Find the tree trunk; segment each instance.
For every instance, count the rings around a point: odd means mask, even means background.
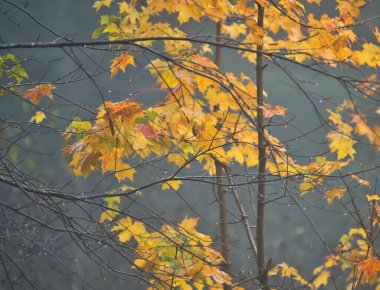
[[[264,122],[264,116],[262,107],[264,102],[263,85],[263,56],[261,52],[263,48],[261,44],[257,46],[256,73],[257,97],[257,119],[258,141],[259,161],[258,188],[257,211],[257,229],[256,233],[257,249],[258,254],[257,258],[257,262],[259,274],[259,280],[263,290],[269,290],[265,256],[265,252],[264,229],[265,225],[264,221],[265,213],[265,202],[266,172],[266,143],[264,131],[265,127]],[[258,26],[264,28],[264,7],[257,3],[258,7]]]
[[[221,234],[221,238],[222,254],[225,262],[222,269],[226,272],[230,272],[230,256],[229,249],[228,228],[227,211],[226,196],[226,192],[225,188],[223,184],[223,168],[222,164],[215,159],[215,163],[217,179],[217,192],[219,200],[219,204],[220,216],[219,218]],[[221,69],[221,58],[222,46],[216,46],[215,53],[215,64]],[[218,22],[216,29],[216,42],[220,44],[221,28],[221,22]],[[228,285],[224,284],[224,289],[228,290],[232,288]]]

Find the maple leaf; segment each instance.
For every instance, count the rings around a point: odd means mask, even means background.
[[[87,121],[83,121],[78,118],[77,119],[77,120],[72,121],[65,131],[61,136],[67,141],[69,141],[72,136],[74,135],[78,137],[81,137],[82,134],[81,133],[88,131],[91,127],[92,126],[91,122]]]
[[[32,104],[36,105],[40,102],[42,97],[45,96],[51,99],[53,99],[52,94],[52,90],[56,88],[51,84],[40,84],[42,85],[37,85],[37,86],[24,92],[23,97],[23,98],[28,99],[29,99]]]
[[[130,54],[124,52],[120,54],[120,56],[114,58],[112,63],[110,67],[111,77],[113,77],[117,73],[120,68],[124,73],[127,66],[127,65],[131,65],[135,66],[134,59],[134,57]]]
[[[118,217],[118,213],[116,211],[107,209],[107,210],[101,213],[99,221],[101,223],[105,223],[103,222],[108,221],[112,222],[117,215]]]
[[[357,84],[357,89],[363,92],[366,96],[370,96],[376,93],[376,91],[380,88],[380,84],[377,81],[377,73],[373,73],[367,77],[362,79],[358,85]]]
[[[30,122],[35,122],[37,124],[41,123],[46,117],[46,116],[43,111],[39,111],[37,112],[36,112],[34,116],[30,119]]]
[[[294,15],[299,16],[301,16],[303,13],[305,9],[303,5],[304,4],[302,4],[296,0],[280,0],[279,2],[288,12],[288,13],[294,17]]]
[[[369,181],[367,180],[362,179],[357,176],[358,175],[352,174],[351,173],[351,178],[352,178],[358,182],[358,183],[362,185],[367,186],[369,187],[370,185]]]
[[[179,186],[183,183],[182,182],[181,180],[168,180],[170,181],[166,181],[162,186],[162,190],[164,190],[171,189],[171,188],[176,191],[181,187]]]
[[[188,231],[194,230],[198,223],[199,219],[200,218],[193,218],[187,217],[182,220],[182,222],[178,225],[182,228],[186,229]]]
[[[298,281],[301,285],[306,285],[308,282],[299,274],[297,269],[288,265],[285,263],[281,263],[277,265],[268,272],[268,276],[274,276],[280,273],[280,276],[284,278],[289,278],[291,277],[294,281]]]
[[[139,241],[144,234],[146,234],[146,230],[144,224],[141,222],[137,221],[133,222],[131,217],[127,217],[122,219],[118,221],[116,225],[112,227],[111,231],[113,232],[116,231],[120,231],[118,235],[119,241],[123,243],[127,242],[128,241],[133,237],[137,241]]]
[[[229,35],[230,37],[234,39],[238,37],[241,34],[246,34],[246,30],[247,28],[245,24],[239,23],[241,24],[234,23],[230,25],[228,25],[222,24],[222,25],[221,29],[222,33]]]
[[[366,196],[368,201],[370,202],[373,201],[379,201],[380,199],[380,197],[379,196],[375,194],[376,195],[369,195],[367,194]]]
[[[287,108],[277,105],[276,106],[272,106],[268,104],[265,104],[265,105],[261,107],[263,109],[264,113],[264,117],[266,118],[270,118],[274,116],[285,116],[287,109]]]
[[[201,6],[197,5],[188,5],[187,1],[185,1],[181,0],[175,8],[175,11],[179,13],[178,14],[177,18],[179,23],[182,24],[189,21],[192,17],[195,21],[199,21],[203,14],[201,8]]]
[[[367,64],[368,66],[376,68],[380,66],[380,48],[379,46],[372,43],[367,43],[363,44],[363,49],[360,51],[356,51],[354,55],[355,62],[359,65],[363,65]]]
[[[233,145],[230,150],[227,151],[227,158],[231,160],[235,159],[238,163],[242,165],[244,163],[245,159],[244,155],[240,148],[237,146]]]
[[[127,100],[123,100],[125,101],[117,102],[113,103],[113,102],[106,101],[102,107],[100,108],[102,109],[106,108],[106,109],[109,113],[110,117],[113,119],[119,117],[126,121],[131,122],[135,120],[140,112],[142,111],[141,109],[141,105],[135,102]]]
[[[355,131],[357,134],[366,136],[370,143],[376,146],[376,150],[380,151],[380,127],[376,126],[372,127],[369,126],[364,115],[362,114],[353,114],[351,115],[352,117],[351,122],[356,124]]]
[[[74,167],[73,171],[75,175],[87,177],[90,173],[92,171],[99,166],[99,159],[102,155],[98,152],[85,153],[81,152],[75,152],[69,165],[73,167]]]
[[[380,32],[378,28],[379,27],[374,27],[373,31],[375,36],[376,36],[378,42],[380,42]]]
[[[99,1],[95,1],[92,7],[96,9],[96,11],[99,11],[102,6],[110,7],[110,5],[112,1],[113,0],[97,0]]]
[[[312,283],[315,288],[315,289],[319,289],[322,286],[327,286],[328,280],[330,276],[330,272],[325,270],[321,270],[323,269],[323,266],[316,268],[313,272],[314,276],[315,274],[316,276]]]
[[[327,133],[327,138],[328,138],[330,142],[329,146],[332,152],[337,152],[338,156],[338,160],[344,159],[347,156],[351,156],[349,157],[354,158],[356,151],[353,147],[353,145],[357,143],[352,137],[344,135],[338,132],[334,131]]]
[[[138,124],[136,127],[137,130],[144,134],[144,135],[147,139],[151,139],[153,140],[160,136],[162,136],[162,133],[161,133],[154,128],[154,127],[149,124]]]
[[[334,200],[338,200],[342,198],[346,189],[344,188],[338,188],[334,187],[330,190],[325,192],[325,198],[326,198],[329,205],[331,205],[332,204]]]
[[[371,257],[361,262],[359,267],[359,271],[366,274],[366,277],[363,278],[366,279],[369,284],[372,284],[377,280],[378,274],[380,271],[380,260],[376,258]]]
[[[118,2],[119,8],[119,13],[121,14],[126,13],[130,13],[132,11],[133,7],[133,3],[128,3],[124,1],[123,1],[119,3]]]

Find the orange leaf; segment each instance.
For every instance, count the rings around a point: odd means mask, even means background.
[[[30,100],[30,102],[36,105],[38,104],[43,96],[45,96],[51,99],[53,99],[52,96],[52,90],[56,88],[51,84],[40,84],[42,85],[37,85],[37,86],[31,89],[29,89],[23,94],[23,98],[26,98]]]
[[[120,54],[120,56],[114,58],[112,63],[110,67],[111,77],[113,77],[117,73],[119,69],[124,72],[128,64],[135,66],[134,59],[135,58],[131,55],[124,52]]]
[[[368,276],[364,279],[368,281],[367,282],[371,284],[375,282],[380,271],[380,260],[376,258],[368,258],[360,263],[360,267],[359,270],[367,275]]]

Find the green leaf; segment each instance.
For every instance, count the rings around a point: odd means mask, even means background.
[[[92,34],[92,38],[97,38],[101,36],[103,34],[104,28],[102,25],[101,27],[100,27],[95,30],[94,31]]]
[[[145,118],[137,118],[136,121],[137,124],[147,124],[150,122]]]

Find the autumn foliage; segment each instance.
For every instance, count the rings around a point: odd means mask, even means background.
[[[213,238],[196,230],[198,219],[187,217],[178,224],[164,224],[158,228],[153,228],[119,208],[125,195],[145,192],[133,183],[139,168],[133,164],[162,156],[176,168],[175,173],[157,181],[162,190],[178,191],[186,180],[181,172],[199,163],[207,176],[217,176],[217,163],[222,165],[227,175],[232,165],[257,170],[259,162],[258,136],[260,131],[265,136],[267,161],[265,169],[269,176],[296,182],[296,194],[301,197],[320,191],[329,206],[351,196],[353,185],[370,212],[368,219],[342,237],[326,257],[322,265],[315,265],[314,273],[305,273],[283,262],[273,266],[266,272],[273,283],[278,277],[291,282],[294,288],[318,289],[332,285],[332,270],[347,271],[346,288],[352,289],[365,284],[380,290],[380,259],[376,233],[379,223],[379,196],[373,192],[369,181],[360,174],[344,171],[352,166],[360,166],[359,143],[367,143],[375,153],[380,151],[380,108],[372,106],[362,110],[354,97],[338,101],[325,112],[328,131],[325,139],[330,150],[328,154],[311,157],[310,162],[298,162],[289,152],[289,147],[270,131],[270,122],[286,119],[287,108],[265,100],[263,105],[258,105],[257,85],[254,76],[221,70],[214,59],[214,46],[223,38],[222,46],[236,51],[244,62],[249,62],[255,68],[257,53],[262,53],[266,62],[283,61],[344,82],[348,91],[358,93],[365,99],[378,98],[377,70],[380,65],[379,29],[372,25],[365,26],[373,34],[370,40],[362,38],[357,28],[362,25],[361,11],[370,1],[338,0],[334,1],[306,0],[254,1],[168,0],[127,1],[98,0],[93,5],[100,17],[100,25],[93,33],[93,38],[102,37],[111,41],[138,39],[128,44],[113,44],[112,49],[119,51],[109,64],[110,78],[116,78],[130,69],[146,69],[156,82],[158,90],[166,95],[151,106],[147,106],[137,98],[126,99],[119,102],[105,100],[98,108],[94,120],[74,119],[61,136],[69,144],[62,149],[72,171],[78,177],[86,177],[95,172],[114,175],[120,185],[104,198],[105,209],[99,218],[100,223],[112,223],[111,232],[116,235],[120,243],[133,244],[134,259],[132,267],[149,277],[150,289],[219,289],[224,287],[253,289],[249,285],[235,279],[233,273],[223,270],[226,261],[213,245]],[[220,25],[220,36],[208,39],[188,36],[184,27],[189,24],[202,26],[204,20]],[[36,106],[45,96],[53,101],[54,90],[58,90],[54,84],[41,84],[23,91],[23,98]],[[339,75],[340,71],[352,66],[356,68],[365,67],[369,72],[359,80]],[[318,14],[314,12],[320,4],[324,10],[323,2],[334,2],[334,9],[328,9]],[[267,126],[261,129],[257,127],[258,110],[262,110]],[[260,26],[256,17],[259,5],[264,9],[264,27]],[[47,117],[39,110],[30,121],[39,124]],[[13,78],[19,83],[26,77],[24,71],[19,71]],[[18,64],[10,55],[0,57],[0,68],[8,59]],[[328,177],[345,175],[346,179],[331,183]]]

